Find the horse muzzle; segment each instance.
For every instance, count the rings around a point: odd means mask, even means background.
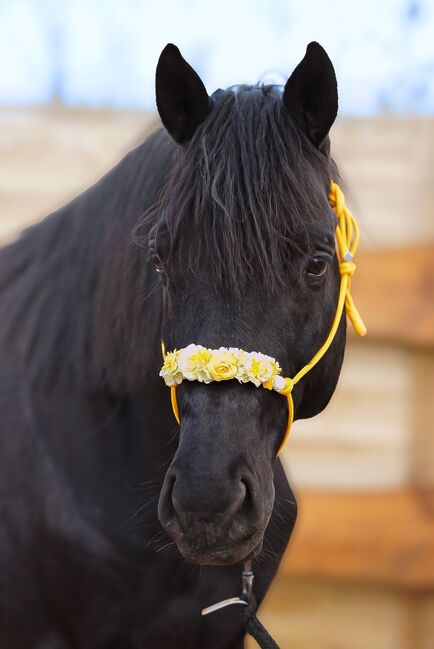
[[[246,475],[231,482],[211,475],[199,476],[190,471],[183,473],[174,462],[166,475],[159,503],[159,519],[168,536],[176,542],[181,553],[189,561],[203,565],[226,565],[240,562],[257,554],[262,546],[262,539],[269,519],[268,508],[264,507],[262,496],[252,477]]]

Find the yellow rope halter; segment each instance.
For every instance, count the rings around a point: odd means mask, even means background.
[[[278,451],[277,456],[279,455],[290,433],[294,417],[294,405],[292,395],[293,388],[321,359],[331,346],[339,326],[344,308],[357,334],[361,336],[366,335],[366,328],[350,294],[351,278],[357,268],[353,260],[357,250],[359,239],[359,229],[355,218],[345,204],[345,197],[337,183],[331,182],[329,201],[338,219],[335,235],[336,239],[336,248],[341,278],[339,294],[335,316],[329,333],[323,344],[310,361],[292,378],[284,378],[285,386],[275,391],[287,397],[288,409],[288,421],[284,437]],[[171,402],[173,413],[179,425],[180,419],[176,393],[177,385],[171,385]],[[164,343],[162,341],[162,348],[163,358],[167,358]]]

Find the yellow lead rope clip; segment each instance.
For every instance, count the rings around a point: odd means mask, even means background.
[[[288,411],[288,421],[284,437],[277,454],[279,455],[289,435],[294,418],[294,405],[292,395],[293,388],[321,359],[331,346],[339,326],[343,312],[345,307],[348,316],[357,334],[361,336],[366,335],[367,331],[363,321],[354,303],[350,293],[351,283],[351,278],[356,269],[354,259],[359,241],[359,229],[355,218],[345,204],[344,194],[336,183],[332,182],[329,197],[329,202],[338,219],[338,223],[335,234],[336,238],[336,248],[341,278],[339,296],[335,316],[329,333],[323,344],[311,360],[292,378],[281,378],[284,382],[284,387],[279,388],[275,386],[271,388],[287,397]],[[180,419],[176,393],[177,384],[169,384],[171,389],[171,398],[172,410],[179,425]],[[162,340],[162,351],[164,360],[167,356],[163,340]],[[264,387],[269,387],[263,382]]]

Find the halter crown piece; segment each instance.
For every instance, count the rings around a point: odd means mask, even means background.
[[[356,269],[354,259],[359,240],[359,230],[356,220],[345,204],[344,194],[336,183],[331,182],[329,202],[338,219],[335,235],[337,256],[341,278],[339,295],[334,319],[327,338],[312,359],[292,378],[280,376],[281,370],[278,362],[269,356],[255,352],[249,352],[236,348],[208,349],[199,345],[192,344],[185,348],[166,353],[163,341],[162,348],[164,362],[160,375],[171,390],[171,402],[174,415],[179,425],[180,419],[176,393],[177,386],[184,380],[197,381],[205,383],[235,379],[242,383],[250,382],[257,386],[276,391],[287,398],[288,410],[288,420],[285,434],[277,455],[279,455],[289,435],[294,417],[294,407],[292,393],[294,386],[316,365],[329,349],[337,332],[344,308],[357,334],[363,337],[366,333],[366,328],[350,294],[351,278]]]

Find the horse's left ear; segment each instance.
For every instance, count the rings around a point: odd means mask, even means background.
[[[164,125],[175,141],[181,144],[187,142],[193,135],[196,129],[209,113],[211,103],[203,82],[195,71],[185,60],[176,46],[169,43],[163,50],[158,61],[156,73],[156,101],[159,114]]]
[[[283,103],[289,111],[298,125],[304,130],[313,143],[317,146],[321,146],[336,118],[338,107],[338,99],[336,75],[331,61],[322,46],[315,42],[311,42],[307,47],[305,56],[295,69],[285,85],[283,96]]]

